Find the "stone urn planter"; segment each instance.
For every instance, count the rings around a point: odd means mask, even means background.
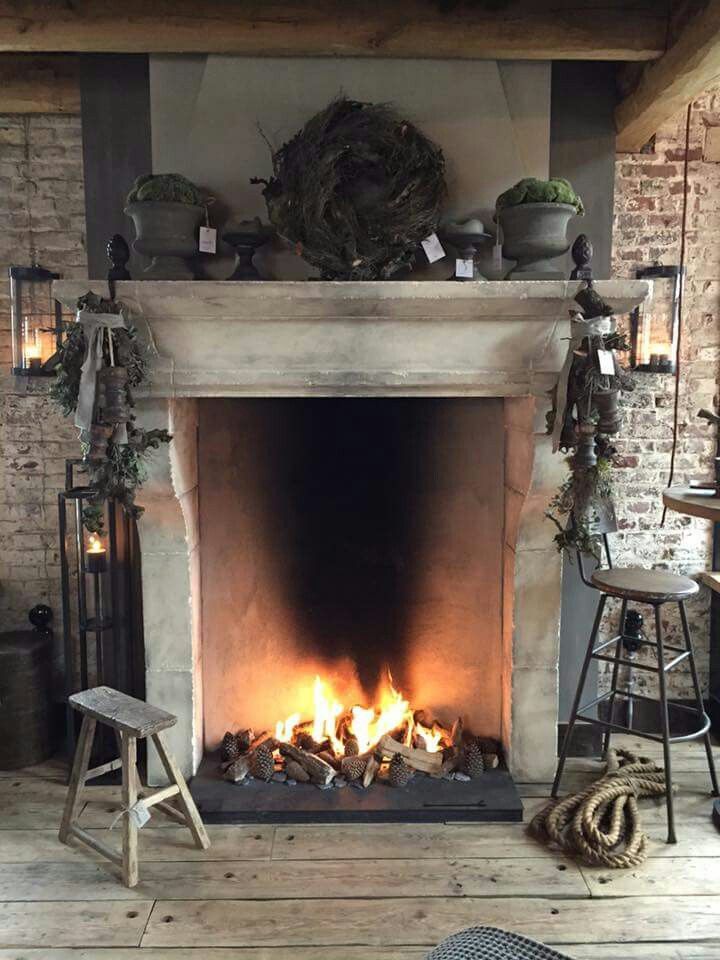
[[[193,280],[195,275],[187,261],[198,254],[199,228],[205,218],[205,207],[173,201],[157,201],[151,200],[131,202],[125,209],[125,213],[133,219],[136,235],[133,246],[137,252],[152,259],[151,263],[143,272],[143,278],[158,280]]]
[[[578,213],[572,204],[546,202],[542,203],[527,203],[505,207],[498,212],[497,217],[502,230],[503,242],[503,256],[518,262],[509,275],[510,279],[566,279],[566,272],[559,269],[552,261],[566,253],[570,246],[567,236],[569,220]]]

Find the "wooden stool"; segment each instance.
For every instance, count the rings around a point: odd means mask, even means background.
[[[162,738],[161,732],[177,723],[176,716],[106,686],[101,686],[69,696],[69,704],[84,715],[75,755],[59,835],[60,842],[67,843],[73,836],[121,867],[123,883],[130,888],[138,883],[138,861],[137,822],[128,812],[141,800],[143,807],[156,806],[164,813],[189,829],[198,847],[204,849],[210,847],[210,841],[183,776]],[[123,826],[121,855],[93,837],[77,823],[81,793],[88,779],[122,768],[122,792]],[[143,794],[136,763],[137,739],[152,738],[171,785],[147,795]],[[121,757],[92,769],[88,769],[97,722],[113,727],[119,742]],[[177,796],[179,808],[171,800]]]
[[[698,592],[698,584],[686,577],[659,570],[612,567],[606,536],[605,545],[610,564],[609,568],[597,569],[587,581],[580,557],[582,579],[601,593],[567,728],[552,790],[553,798],[557,795],[574,726],[578,720],[605,728],[603,752],[607,754],[612,730],[630,734],[663,743],[665,771],[668,843],[676,843],[674,818],[670,747],[671,743],[703,738],[705,747],[713,795],[718,796],[718,786],[709,732],[710,722],[704,708],[684,601]],[[630,661],[622,656],[626,613],[628,602],[650,605],[654,609],[655,639],[637,639],[638,644],[654,647],[657,657],[657,666]],[[629,728],[615,722],[614,707],[617,696],[659,703],[662,734],[656,735]],[[634,692],[618,689],[619,666],[629,666],[658,674],[659,700]],[[691,707],[669,701],[667,693],[667,673],[686,659],[689,665],[695,697],[695,705]],[[612,663],[612,677],[609,691],[580,706],[581,700],[590,662],[594,660]],[[678,603],[685,646],[669,646],[664,641],[660,611],[665,603]],[[595,645],[608,596],[621,599],[620,633]],[[698,726],[690,734],[671,736],[669,720],[669,707],[689,713],[696,719]],[[608,720],[587,714],[602,702],[608,702],[610,707]],[[665,659],[668,653],[672,654],[671,660]],[[614,652],[608,653],[613,644]]]

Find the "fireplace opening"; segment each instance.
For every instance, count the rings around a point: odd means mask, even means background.
[[[507,565],[509,530],[506,467],[508,436],[507,401],[492,398],[204,399],[198,402],[199,521],[205,759],[192,787],[206,817],[219,820],[253,818],[340,816],[344,811],[376,818],[446,819],[450,808],[464,818],[499,818],[519,818],[522,809],[502,760],[508,710],[510,660]],[[332,769],[306,772],[296,752],[310,753]],[[467,756],[485,752],[484,776],[469,777]],[[317,789],[335,784],[357,789]],[[265,748],[275,755],[271,770]]]

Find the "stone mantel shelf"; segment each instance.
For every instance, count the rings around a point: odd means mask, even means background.
[[[302,281],[226,282],[206,281],[129,281],[117,283],[117,297],[126,304],[152,355],[150,396],[411,396],[507,396],[542,393],[552,385],[565,353],[569,316],[580,281],[533,281],[426,282],[416,281],[345,282]],[[596,281],[596,289],[620,313],[627,313],[648,297],[652,286],[645,280]],[[79,279],[54,282],[54,295],[70,310],[88,289],[107,296],[106,282]]]

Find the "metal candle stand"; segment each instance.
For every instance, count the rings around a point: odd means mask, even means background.
[[[65,489],[58,494],[60,553],[66,696],[96,685],[106,684],[134,696],[144,696],[142,670],[138,661],[138,650],[142,650],[141,604],[135,588],[136,574],[139,568],[133,523],[117,502],[109,500],[104,507],[105,549],[90,551],[86,545],[83,523],[84,508],[92,503],[97,492],[92,486],[79,484],[75,475],[89,464],[81,459],[66,460]],[[68,708],[66,718],[66,741],[68,756],[73,756],[77,737],[74,711]],[[90,613],[88,609],[88,597],[92,597]],[[90,655],[94,644],[94,665]]]

